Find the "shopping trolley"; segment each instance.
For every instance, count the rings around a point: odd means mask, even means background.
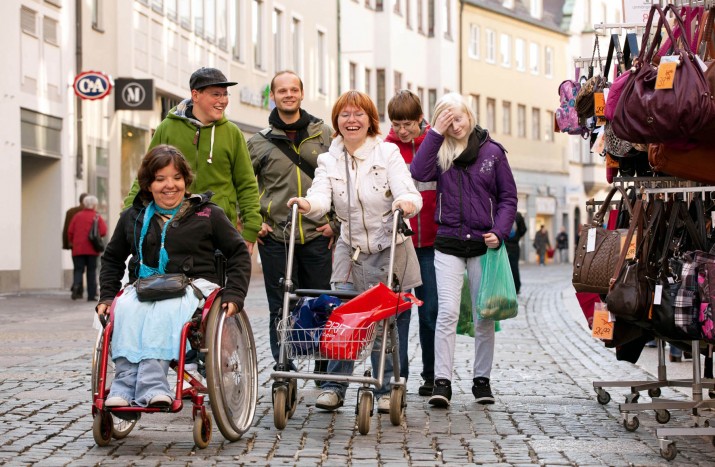
[[[353,291],[301,289],[295,290],[292,278],[297,212],[298,206],[293,204],[289,222],[290,233],[285,277],[283,281],[284,294],[281,320],[276,324],[280,344],[279,361],[271,375],[274,424],[277,429],[284,429],[297,408],[297,379],[359,383],[356,409],[358,432],[364,435],[369,432],[374,403],[374,395],[371,387],[380,388],[383,384],[386,359],[391,354],[394,375],[390,397],[390,420],[393,425],[400,425],[405,406],[406,379],[399,376],[400,372],[396,320],[397,314],[421,303],[413,294],[399,292],[399,283],[393,275],[395,246],[398,233],[402,234],[408,232],[400,209],[394,210],[392,236],[387,281],[390,287],[380,283],[359,294]],[[319,297],[324,294],[339,298],[343,303],[333,310],[326,325],[321,327],[298,327],[291,311],[301,297]],[[305,363],[304,368],[310,368],[312,360],[334,360],[351,361],[364,367],[362,376],[305,372],[299,371],[289,363]],[[377,367],[374,372],[366,366],[365,361],[372,351],[377,335],[382,336]]]

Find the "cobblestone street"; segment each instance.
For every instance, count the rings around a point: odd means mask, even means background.
[[[253,428],[235,443],[226,442],[215,426],[210,447],[200,450],[193,445],[190,403],[180,414],[145,414],[127,439],[113,440],[108,447],[97,447],[93,441],[90,395],[91,353],[97,331],[92,328],[93,303],[70,301],[69,292],[34,293],[21,296],[0,296],[0,465],[209,465],[213,464],[304,465],[461,465],[472,463],[483,465],[715,465],[715,450],[709,437],[675,437],[679,454],[671,464],[660,456],[655,430],[658,426],[652,411],[639,413],[640,428],[634,432],[625,431],[618,406],[629,392],[629,388],[610,388],[612,400],[607,406],[597,403],[592,383],[597,380],[628,380],[652,378],[656,370],[616,361],[615,354],[588,334],[570,284],[570,266],[528,266],[522,268],[523,283],[518,317],[504,322],[499,333],[492,382],[497,404],[486,407],[476,404],[471,393],[473,346],[471,338],[458,336],[452,405],[448,410],[431,408],[424,397],[417,395],[421,371],[417,318],[413,313],[410,341],[411,366],[405,415],[401,426],[392,426],[387,415],[373,415],[370,433],[364,436],[357,433],[354,410],[357,391],[351,387],[344,407],[330,414],[313,407],[318,391],[313,382],[300,380],[298,409],[283,431],[274,429],[269,377],[273,363],[268,345],[267,312],[262,276],[255,275],[246,305],[256,339],[259,369],[259,400]],[[687,427],[691,423],[688,411],[673,411],[668,427]],[[686,393],[664,388],[662,397],[686,400]],[[691,377],[689,361],[667,365]],[[644,358],[653,355],[654,349],[646,349]]]

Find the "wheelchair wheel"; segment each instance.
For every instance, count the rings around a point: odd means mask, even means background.
[[[92,431],[95,442],[98,446],[107,446],[111,440],[113,429],[113,418],[110,413],[102,411],[96,415],[93,421],[93,427]]]
[[[193,435],[194,441],[197,447],[201,449],[205,449],[209,445],[211,438],[212,432],[211,421],[210,417],[206,416],[197,415],[194,421],[193,431]]]
[[[207,349],[206,362],[207,387],[213,416],[220,431],[227,440],[236,441],[250,428],[255,414],[258,388],[257,379],[257,360],[252,328],[244,310],[229,318],[221,307],[221,301],[218,297],[214,302],[207,318],[206,333],[206,345]]]
[[[99,388],[99,374],[101,363],[101,356],[104,343],[104,332],[100,329],[96,341],[92,359],[91,388],[91,392],[92,396],[98,392]],[[118,417],[110,417],[110,420],[113,420],[113,426],[111,434],[115,439],[123,439],[132,431],[135,426],[140,414],[136,414],[136,418],[130,420],[126,420]],[[105,384],[106,392],[108,392],[114,377],[115,371],[114,364],[112,360],[111,347],[111,342],[108,354],[107,368]]]

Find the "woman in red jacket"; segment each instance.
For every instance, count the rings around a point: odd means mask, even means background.
[[[82,202],[84,209],[75,215],[71,220],[68,231],[68,237],[72,250],[74,273],[72,289],[72,300],[82,298],[83,292],[83,275],[86,268],[88,301],[97,301],[97,282],[96,275],[97,257],[101,254],[93,246],[89,239],[89,235],[95,216],[98,217],[100,235],[104,237],[107,233],[107,227],[105,221],[96,211],[98,200],[95,196],[87,195]]]

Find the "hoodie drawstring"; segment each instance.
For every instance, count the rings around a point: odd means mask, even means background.
[[[212,164],[213,148],[214,145],[215,131],[216,126],[214,124],[212,127],[210,145],[210,149],[209,153],[208,164]]]

